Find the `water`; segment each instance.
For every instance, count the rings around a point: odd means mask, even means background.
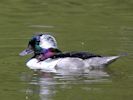
[[[61,99],[66,98],[66,100],[70,100],[74,98],[73,97],[76,99],[82,99],[87,100],[89,96],[85,97],[84,98],[84,93],[90,95],[91,92],[98,92],[102,91],[102,88],[98,87],[94,87],[93,88],[92,83],[93,85],[98,83],[99,84],[110,84],[111,82],[109,79],[109,75],[105,72],[101,70],[97,70],[93,71],[88,72],[90,73],[76,74],[68,73],[70,74],[53,74],[55,75],[48,73],[42,73],[38,74],[34,73],[33,76],[27,78],[28,74],[24,73],[23,74],[21,79],[29,84],[30,85],[26,87],[24,91],[26,95],[26,99],[32,100],[36,99],[32,97],[34,97],[37,95],[38,95],[40,99],[38,100],[52,100],[57,99],[57,100]],[[77,93],[79,92],[80,94]],[[60,96],[61,94],[61,98]],[[80,95],[81,94],[83,95]]]
[[[104,0],[72,0],[74,1],[66,0],[58,0],[54,1],[46,0],[6,0],[1,0],[0,7],[0,50],[1,54],[0,65],[0,94],[1,100],[67,100],[129,100],[133,100],[133,69],[132,65],[133,51],[132,43],[133,45],[133,8],[132,6],[133,2],[130,0],[110,0],[112,1]],[[21,52],[26,46],[28,39],[36,32],[52,32],[51,34],[55,36],[57,40],[60,49],[64,51],[81,50],[88,51],[99,54],[104,55],[115,55],[123,53],[128,53],[128,56],[120,59],[105,70],[93,71],[81,74],[74,74],[66,75],[41,73],[36,75],[29,69],[25,67],[25,63],[29,56],[23,58],[18,56],[19,52]]]

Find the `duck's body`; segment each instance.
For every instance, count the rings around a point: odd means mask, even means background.
[[[88,69],[98,69],[103,68],[110,64],[114,61],[120,57],[121,56],[111,56],[109,57],[95,57],[83,60],[83,59],[78,58],[74,58],[68,57],[64,58],[52,59],[50,58],[46,60],[38,62],[39,61],[35,58],[33,58],[26,63],[27,67],[31,68],[29,69],[38,70],[42,70],[46,72],[58,72],[58,70],[71,71],[78,71]]]
[[[69,55],[69,51],[67,54],[63,54],[61,51],[61,54],[57,55],[55,55],[55,58],[50,58],[52,57],[46,59],[42,61],[39,60],[35,57],[31,58],[26,64],[30,69],[38,70],[42,70],[48,72],[58,72],[58,70],[77,71],[86,69],[99,68],[103,68],[111,63],[120,57],[121,56],[106,56],[108,57],[92,54],[91,53],[79,52],[73,53]],[[36,50],[35,47],[39,48],[40,51],[42,48],[48,50],[50,48],[58,49],[57,46],[57,44],[55,38],[53,36],[46,34],[42,34],[34,37],[32,39],[32,44],[30,40],[28,47],[30,47],[30,50],[29,48],[20,53],[21,56],[23,56],[29,53],[34,53],[34,55],[36,54]],[[35,41],[37,41],[37,43],[36,43]],[[35,45],[37,44],[37,46]]]

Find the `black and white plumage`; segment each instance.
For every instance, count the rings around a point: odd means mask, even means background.
[[[89,53],[83,52],[72,52],[73,54],[69,56],[69,55],[68,56],[64,55],[63,57],[59,57],[59,54],[58,57],[46,59],[46,60],[38,62],[38,59],[34,58],[30,59],[26,64],[28,68],[29,67],[31,69],[38,70],[36,69],[42,70],[46,72],[58,72],[58,70],[62,70],[77,71],[88,69],[97,68],[103,68],[110,64],[119,58],[121,56],[102,56]],[[42,34],[40,37],[40,47],[48,49],[46,48],[58,48],[57,45],[56,39],[52,36],[47,34]],[[25,49],[23,52],[26,52]],[[26,49],[27,51],[29,50],[27,49]],[[22,53],[19,54],[22,55]],[[27,53],[23,54],[25,55]],[[70,54],[71,53],[67,53],[69,54]],[[84,60],[83,58],[84,56]],[[34,54],[34,51],[33,52]]]

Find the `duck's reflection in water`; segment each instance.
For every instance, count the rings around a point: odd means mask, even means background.
[[[56,92],[55,85],[55,80],[52,78],[52,74],[48,73],[46,73],[42,72],[41,75],[40,80],[39,78],[38,84],[40,87],[39,93],[40,99],[41,100],[52,100],[53,95],[54,96]]]
[[[30,98],[34,98],[33,100],[36,98],[38,98],[38,100],[53,100],[53,99],[56,94],[57,93],[62,89],[70,89],[72,84],[73,86],[75,83],[77,87],[78,83],[81,87],[81,83],[83,85],[82,88],[83,89],[87,88],[87,89],[89,88],[84,86],[87,86],[83,84],[91,84],[99,82],[104,82],[102,83],[109,82],[110,82],[109,77],[109,76],[106,71],[100,70],[92,70],[94,71],[90,71],[85,73],[55,73],[57,74],[43,72],[35,73],[33,75],[30,79],[28,87],[26,90],[26,95],[27,93],[26,98],[28,100],[28,99],[30,100]]]

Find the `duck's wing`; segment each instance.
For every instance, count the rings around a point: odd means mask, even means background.
[[[102,56],[94,54],[87,52],[81,52],[74,51],[70,52],[63,52],[55,54],[52,58],[63,58],[68,57],[77,58],[86,59],[94,57],[102,57]]]

